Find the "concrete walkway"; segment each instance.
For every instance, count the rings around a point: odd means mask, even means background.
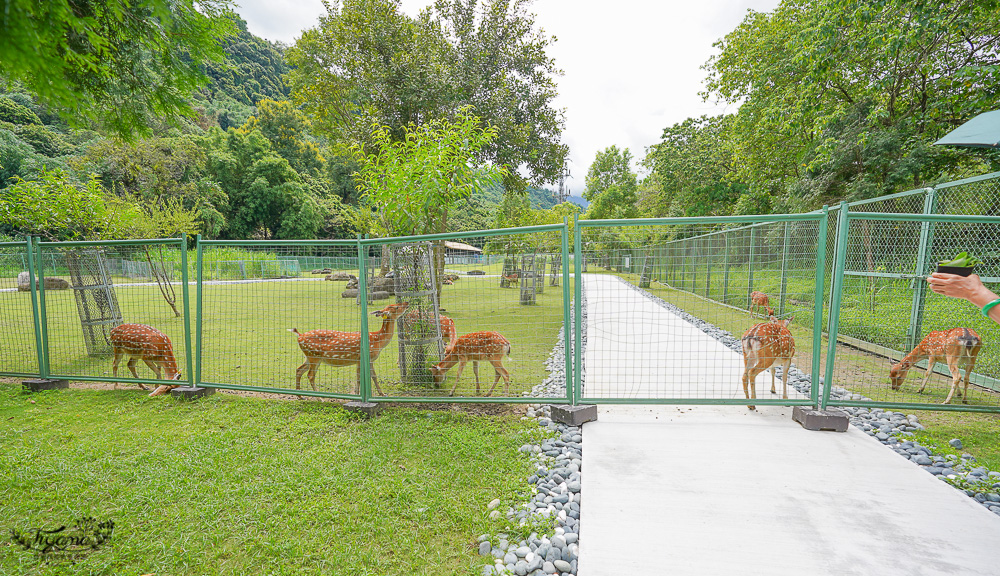
[[[585,424],[579,568],[578,576],[763,575],[1000,575],[1000,517],[851,426],[847,433],[808,432],[791,420],[791,408],[760,406],[754,413],[741,406],[601,406],[599,421]],[[614,327],[611,312],[619,304],[634,310],[646,310],[634,290],[601,277],[585,276],[588,301],[587,392],[622,390],[639,397],[706,389],[715,380],[696,362],[666,365],[668,375],[603,369],[592,361],[592,350],[604,355],[637,350],[650,370],[659,370],[644,343],[622,347],[620,338],[633,333],[626,327]],[[724,376],[717,393],[731,395],[739,382],[726,371],[741,361],[739,355],[724,349],[736,359],[721,360],[713,350],[711,374]],[[637,333],[665,349],[667,339],[655,337],[650,326]],[[663,334],[682,334],[676,317]],[[646,317],[646,312],[627,313],[627,317]]]

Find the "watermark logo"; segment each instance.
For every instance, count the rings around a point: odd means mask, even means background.
[[[43,554],[70,553],[81,552],[98,549],[102,545],[109,541],[114,530],[114,523],[111,519],[100,522],[90,517],[84,517],[71,526],[62,525],[58,528],[50,530],[35,528],[24,531],[16,529],[11,529],[11,538],[13,542],[27,550]]]

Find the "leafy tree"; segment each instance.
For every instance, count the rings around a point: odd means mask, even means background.
[[[599,152],[588,170],[584,198],[590,202],[585,217],[589,219],[624,218],[633,218],[638,216],[638,179],[631,167],[632,156],[628,149],[620,150],[614,145]]]
[[[401,13],[399,0],[346,0],[342,7],[331,5],[317,28],[306,31],[287,56],[294,67],[288,76],[293,96],[315,119],[316,129],[337,139],[352,139],[374,145],[367,128],[373,123],[387,127],[392,140],[403,141],[408,124],[418,125],[442,118],[455,118],[462,107],[471,106],[477,115],[498,133],[479,155],[506,169],[505,187],[523,191],[524,183],[517,170],[522,166],[535,181],[555,181],[568,151],[559,141],[563,123],[562,112],[551,105],[557,93],[553,77],[561,73],[545,52],[551,41],[538,29],[526,9],[529,1],[479,0],[441,1],[414,20]]]
[[[167,117],[192,111],[187,99],[193,89],[205,82],[204,65],[223,56],[218,39],[232,33],[233,23],[223,16],[227,8],[226,0],[64,0],[7,0],[0,23],[0,76],[21,82],[44,102],[70,118],[82,118],[97,122],[123,136],[148,131],[150,117]]]
[[[310,123],[303,113],[288,100],[278,101],[266,99],[259,102],[255,114],[238,130],[244,134],[258,129],[270,142],[273,150],[282,157],[301,175],[316,176],[324,169],[324,161],[316,144],[307,139],[310,128]]]
[[[481,127],[480,120],[466,111],[462,111],[455,121],[432,121],[420,126],[406,128],[404,141],[394,141],[389,127],[374,125],[372,137],[377,147],[374,153],[360,155],[361,167],[357,174],[358,187],[362,192],[364,201],[375,210],[374,230],[391,236],[434,233],[446,231],[448,211],[458,201],[468,197],[475,191],[498,181],[505,173],[502,167],[475,164],[476,155],[497,135],[494,129]]]
[[[823,0],[807,3],[785,0],[770,14],[750,12],[741,24],[717,44],[721,52],[706,64],[709,74],[705,96],[741,104],[733,122],[728,145],[732,152],[736,178],[759,192],[790,196],[787,205],[805,207],[839,198],[858,199],[921,185],[959,161],[979,165],[986,152],[957,152],[930,148],[930,143],[976,113],[996,107],[999,95],[994,88],[1000,78],[1000,32],[995,1],[955,0],[934,3],[893,0]]]
[[[8,97],[0,97],[0,121],[7,122],[18,125],[32,124],[39,125],[42,123],[38,116],[27,107],[15,101]]]

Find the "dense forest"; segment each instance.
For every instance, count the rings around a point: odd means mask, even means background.
[[[553,106],[559,69],[545,52],[552,40],[539,30],[525,0],[441,0],[414,19],[402,13],[399,0],[346,0],[335,4],[291,47],[256,38],[222,0],[206,0],[198,11],[170,0],[130,3],[127,15],[105,1],[48,3],[18,2],[0,25],[0,235],[42,234],[52,238],[88,238],[187,233],[226,239],[330,238],[420,231],[468,230],[557,222],[578,212],[588,218],[724,215],[806,211],[836,201],[868,198],[1000,169],[997,151],[935,147],[932,142],[970,118],[997,106],[1000,69],[1000,12],[996,3],[973,0],[915,3],[898,0],[785,0],[771,13],[749,11],[739,26],[717,42],[718,54],[705,63],[705,100],[735,105],[731,114],[689,119],[663,129],[662,138],[638,158],[613,144],[598,154],[587,174],[583,205],[555,205],[553,187],[563,170],[567,149],[560,141],[564,114]],[[392,216],[413,211],[434,213],[419,229]],[[475,148],[451,138],[463,121],[475,136]],[[412,177],[394,179],[382,170],[388,157]]]
[[[131,131],[101,120],[110,110],[87,115],[73,114],[10,75],[0,80],[0,235],[9,237],[37,232],[53,238],[92,238],[200,232],[206,238],[243,239],[344,238],[371,231],[365,213],[372,208],[362,201],[355,177],[365,153],[364,126],[350,134],[292,98],[290,47],[254,36],[240,17],[227,12],[216,17],[227,21],[215,41],[222,48],[221,58],[204,60],[199,71],[205,81],[178,106],[179,114],[147,114]],[[519,178],[507,178],[455,202],[448,223],[449,230],[469,230],[521,223],[511,215],[553,208],[555,194]],[[367,3],[347,3],[339,13],[332,9],[326,24],[342,25]],[[164,222],[160,228],[119,222],[126,211]],[[399,13],[397,2],[367,2],[392,9],[403,30],[416,24]],[[517,154],[494,146],[491,161],[507,158],[517,164]],[[544,182],[548,165],[538,163],[534,180]],[[37,217],[37,206],[51,205],[53,209],[46,218]],[[96,206],[82,215],[80,204]],[[506,14],[514,23],[525,14]]]

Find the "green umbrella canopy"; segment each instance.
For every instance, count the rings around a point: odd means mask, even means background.
[[[1000,110],[980,114],[963,124],[933,144],[938,145],[946,145],[966,147],[997,148],[1000,144]]]

